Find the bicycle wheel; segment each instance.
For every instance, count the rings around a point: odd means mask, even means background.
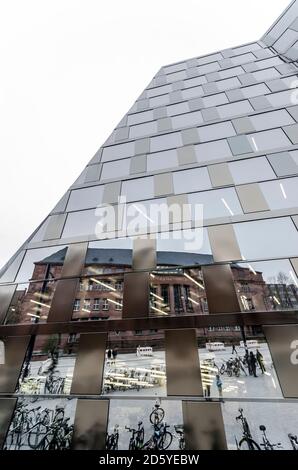
[[[239,449],[242,450],[261,450],[260,446],[252,439],[248,438],[244,438],[240,440],[239,445]]]
[[[161,437],[158,442],[158,446],[157,444],[159,450],[165,450],[169,448],[172,442],[173,438],[172,434],[170,432],[166,431]]]
[[[220,373],[222,376],[225,372],[225,366],[223,363],[220,369]]]
[[[150,419],[151,424],[158,424],[163,420],[165,413],[163,409],[162,408],[159,408],[155,409],[151,412],[150,416],[149,420]]]
[[[29,447],[34,450],[39,448],[40,445],[42,441],[44,441],[45,437],[47,433],[47,428],[42,422],[38,422],[33,426],[32,427],[28,434],[27,442]]]

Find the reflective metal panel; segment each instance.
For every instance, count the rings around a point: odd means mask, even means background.
[[[182,403],[184,423],[185,441],[187,450],[227,450],[227,446],[224,428],[223,418],[220,403],[208,403],[187,401],[183,401]]]
[[[156,240],[152,239],[145,239],[139,238],[134,240],[133,245],[133,269],[135,270],[142,269],[140,270],[151,269],[156,269]]]
[[[74,427],[74,432],[72,444],[72,449],[77,450],[105,450],[106,433],[107,427],[109,404],[109,400],[89,400],[79,399],[77,404]]]
[[[16,399],[14,398],[2,398],[4,399],[0,399],[0,449],[1,449],[4,443],[7,431],[8,431],[13,412],[16,404]]]
[[[147,317],[149,314],[149,273],[145,272],[141,272],[139,273],[128,273],[124,274],[124,280],[123,303],[123,318],[128,318]]]
[[[14,393],[21,370],[30,338],[30,336],[21,336],[17,337],[7,337],[1,338],[2,343],[4,343],[4,348],[5,360],[4,364],[0,364],[0,393]]]
[[[76,360],[73,379],[71,389],[71,393],[76,394],[101,394],[103,372],[105,357],[107,334],[105,333],[91,333],[89,334],[82,334],[80,337],[78,355]]]
[[[233,277],[231,270],[230,265],[211,265],[209,266],[202,266],[202,270],[208,305],[209,311],[210,314],[217,313],[225,313],[238,312],[240,311],[240,307],[235,289]]]
[[[208,227],[208,233],[214,259],[215,262],[234,260],[241,259],[241,255],[240,251],[233,227],[232,225],[228,225],[214,226]]]
[[[65,258],[61,276],[64,277],[73,276],[77,276],[81,275],[81,272],[84,266],[87,251],[88,243],[80,243],[69,245]]]
[[[48,322],[58,322],[69,321],[72,319],[73,307],[75,297],[79,282],[79,279],[65,279],[57,281],[57,284],[48,317]]]
[[[166,359],[167,383],[167,395],[185,396],[189,395],[194,396],[202,396],[203,392],[200,374],[200,367],[195,329],[183,329],[179,330],[165,330]]]
[[[286,324],[281,326],[264,326],[264,332],[269,345],[275,368],[279,379],[283,394],[285,398],[298,398],[298,325],[287,326]]]

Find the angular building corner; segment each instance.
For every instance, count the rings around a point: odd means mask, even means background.
[[[264,437],[295,451],[298,419],[298,272],[298,0],[294,0],[259,41],[179,62],[162,67],[49,215],[0,272],[0,394],[0,449],[59,450],[65,448],[92,450],[179,450],[254,449],[268,443]],[[250,424],[250,438],[241,427],[245,417]],[[57,433],[57,422],[63,431]]]

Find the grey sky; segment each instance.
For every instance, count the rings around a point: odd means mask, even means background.
[[[161,66],[173,62],[259,39],[288,4],[289,0],[251,0],[247,2],[236,0],[183,1],[175,0],[28,0],[1,0],[0,5],[0,57],[1,63],[0,86],[0,267],[4,264],[47,214],[87,163]]]

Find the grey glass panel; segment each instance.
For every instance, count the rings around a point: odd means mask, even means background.
[[[64,225],[66,218],[67,214],[56,214],[58,215],[53,215],[49,217],[48,222],[43,238],[43,240],[48,240],[60,238]]]
[[[223,158],[227,158],[233,155],[232,154],[230,148],[226,140],[217,140],[219,141],[205,143],[201,144],[195,146],[195,150],[197,157],[198,163],[206,161],[206,162]]]
[[[19,336],[15,337],[9,336],[11,337],[2,337],[1,340],[4,344],[5,352],[5,363],[0,365],[0,393],[14,393],[21,370],[30,338],[30,336]]]
[[[259,158],[247,159],[236,162],[229,163],[229,168],[233,178],[235,184],[241,184],[258,181],[270,179],[275,179],[276,177],[270,165],[265,157],[261,157]]]
[[[295,159],[294,152],[281,152],[283,153],[278,153],[267,156],[274,170],[278,176],[284,176],[292,174],[296,174],[298,171],[298,151],[297,154],[297,158]]]
[[[15,285],[10,285],[6,286],[0,286],[0,323],[1,325],[4,321],[7,311],[9,307],[15,291],[16,287]]]
[[[134,142],[130,142],[122,144],[106,147],[103,150],[102,158],[102,162],[105,162],[109,161],[128,157],[134,155]]]
[[[132,429],[137,429],[140,421],[144,430],[144,442],[147,442],[152,437],[152,426],[149,417],[156,404],[158,409],[162,408],[164,412],[164,416],[160,422],[160,426],[166,424],[169,426],[168,430],[174,435],[179,431],[183,433],[182,402],[177,400],[157,399],[143,397],[137,400],[133,399],[114,399],[110,401],[108,432],[109,435],[113,434],[115,430],[119,430],[118,450],[128,450],[130,447],[130,440],[133,432],[128,432],[125,426]],[[171,445],[169,442],[167,449],[171,451],[175,450],[179,450],[179,439],[172,439]],[[156,416],[160,416],[162,412],[158,411]],[[151,392],[147,391],[148,395]]]
[[[75,334],[71,335],[65,334],[53,334],[51,335],[40,335],[36,336],[32,350],[29,348],[20,376],[17,388],[16,393],[32,395],[69,394],[71,386],[76,356],[76,351],[79,335]]]
[[[178,114],[185,113],[189,111],[189,106],[187,102],[182,102],[184,103],[181,103],[170,105],[167,107],[167,112],[169,116],[172,116]]]
[[[224,106],[220,106],[217,108],[219,115],[221,118],[225,118],[244,114],[249,113],[253,111],[252,107],[248,101],[241,101],[236,103],[230,104]]]
[[[207,81],[205,77],[206,76],[200,76],[195,78],[187,79],[185,82],[185,86],[190,87],[206,83]]]
[[[219,93],[221,94],[217,94],[210,96],[202,98],[203,104],[206,107],[218,106],[218,105],[227,103],[229,102],[225,94],[223,93]]]
[[[221,164],[211,165],[208,168],[208,170],[212,184],[213,187],[219,187],[224,186],[233,185],[233,181],[232,176],[229,170],[229,167],[227,163],[219,163]]]
[[[244,311],[263,311],[286,310],[297,309],[298,305],[298,281],[297,276],[288,258],[280,260],[275,260],[246,263],[238,263],[232,267],[235,285],[241,308]]]
[[[129,134],[130,138],[134,138],[143,136],[153,134],[157,132],[157,125],[156,121],[153,121],[138,125],[130,127],[130,132]]]
[[[291,144],[290,140],[286,136],[284,132],[280,129],[275,129],[262,132],[251,134],[247,136],[254,151],[261,151],[281,148],[290,146]]]
[[[220,80],[216,83],[219,90],[222,91],[234,88],[242,85],[237,77],[233,77],[225,80]]]
[[[286,125],[294,123],[294,121],[286,110],[279,110],[277,111],[269,112],[252,116],[250,116],[250,120],[254,126],[255,130],[263,130]]]
[[[105,163],[103,166],[101,176],[101,180],[108,179],[114,179],[122,177],[129,175],[130,167],[130,159],[123,159],[125,160],[117,161],[118,162]]]
[[[95,207],[102,202],[102,199],[104,190],[104,186],[102,185],[100,186],[96,186],[88,188],[80,189],[71,192],[71,193],[67,207],[67,211],[71,211],[85,209]]]
[[[182,141],[180,133],[176,132],[178,133],[172,133],[161,136],[154,137],[150,139],[151,147],[151,152],[164,150],[177,147],[182,146]]]
[[[173,129],[182,128],[184,127],[197,125],[203,122],[202,115],[200,111],[196,111],[198,112],[194,112],[173,117],[172,119],[172,123]]]
[[[226,70],[220,71],[219,72],[220,77],[223,79],[238,75],[245,73],[243,72],[245,71],[241,68],[243,67],[234,67]]]
[[[297,144],[298,142],[298,124],[293,124],[295,125],[292,125],[284,127],[284,130],[290,139],[293,144]]]
[[[79,279],[65,279],[57,281],[56,287],[54,295],[49,312],[48,317],[48,322],[66,322],[72,319],[73,308],[75,297],[79,282]]]
[[[167,232],[157,234],[157,263],[164,266],[175,265],[190,265],[212,263],[213,259],[211,255],[211,248],[209,242],[208,234],[206,228],[198,227],[199,228],[186,230]]]
[[[270,91],[267,86],[263,83],[260,83],[262,84],[253,85],[249,87],[245,87],[241,89],[241,91],[244,97],[247,98],[263,95],[270,92]]]
[[[211,184],[207,169],[205,168],[199,168],[195,169],[187,170],[173,173],[174,188],[175,194],[184,193],[200,190],[208,189],[211,188]]]
[[[200,86],[196,87],[188,88],[182,91],[182,95],[183,99],[187,100],[192,98],[201,96],[204,94],[202,86]]]
[[[297,41],[298,37],[298,36],[297,32],[290,29],[287,29],[281,36],[274,44],[274,49],[275,49],[282,54],[285,54],[290,47]]]
[[[136,270],[152,269],[156,268],[156,240],[148,238],[149,239],[142,239],[138,238],[133,241],[133,269]]]
[[[132,157],[130,160],[130,174],[134,175],[132,174],[144,173],[146,172],[147,164],[147,156],[145,155],[137,155],[139,156]]]
[[[256,71],[258,72],[253,72],[253,77],[258,81],[263,81],[274,78],[280,77],[280,73],[274,68],[267,68],[269,69],[262,70]]]
[[[70,213],[67,218],[63,233],[63,238],[74,237],[85,235],[95,235],[96,227],[99,220],[98,216],[95,215],[95,211],[93,210],[89,210],[83,211]]]
[[[64,263],[62,267],[61,277],[80,276],[85,263],[86,256],[88,243],[86,241],[81,243],[76,243],[69,245],[65,256]]]
[[[123,318],[137,318],[148,317],[149,313],[149,273],[143,272],[136,272],[132,273],[126,273],[124,276],[123,306]]]
[[[147,90],[147,94],[148,98],[158,95],[159,95],[170,92],[171,90],[171,85],[164,85],[156,88],[150,89]]]
[[[229,144],[234,155],[239,155],[253,152],[253,148],[248,139],[247,136],[243,135],[239,135],[228,139]]]
[[[145,178],[141,178],[132,180],[124,181],[122,185],[121,195],[126,197],[127,202],[131,201],[154,197],[154,177],[147,177]]]
[[[236,187],[237,194],[239,198],[244,213],[263,211],[269,210],[269,208],[263,194],[260,189],[260,187],[258,183],[249,184],[243,185]]]
[[[196,204],[203,204],[204,216],[204,220],[211,218],[222,217],[230,217],[237,214],[242,214],[242,210],[238,199],[235,190],[232,188],[226,188],[228,189],[223,189],[204,192],[198,193],[189,194],[188,198],[189,202],[192,206],[192,214],[194,218],[194,209]]]
[[[115,182],[109,183],[105,185],[104,186],[104,190],[102,198],[102,202],[105,204],[112,204],[118,202],[118,198],[120,193],[121,184],[120,180]]]
[[[153,112],[152,110],[148,110],[148,111],[141,112],[134,114],[132,114],[128,115],[127,121],[129,126],[131,125],[138,124],[144,122],[153,120]]]
[[[292,104],[293,90],[287,90],[278,93],[274,93],[267,96],[266,97],[271,105],[275,107],[291,105]]]
[[[28,250],[26,254],[16,279],[16,283],[26,282],[30,279],[42,279],[42,277],[47,278],[47,273],[48,265],[50,265],[53,260],[61,266],[63,265],[66,253],[66,246],[56,246],[37,249]]]
[[[199,127],[198,129],[200,140],[200,141],[204,142],[206,141],[210,141],[223,138],[226,137],[232,136],[236,134],[231,122],[222,122],[224,123],[215,124],[208,126]]]
[[[6,270],[3,269],[3,273],[0,277],[0,282],[2,283],[9,282],[13,282],[18,271],[22,261],[25,254],[25,251],[21,251],[16,257],[14,261],[8,266]]]
[[[234,225],[234,228],[242,256],[246,259],[256,259],[297,256],[298,250],[298,233],[293,223],[290,218],[278,218],[272,219],[240,223]]]
[[[265,198],[267,201],[270,209],[278,209],[294,207],[298,207],[298,178],[290,178],[271,182],[261,183],[260,186]]]
[[[176,150],[169,150],[167,151],[154,153],[147,156],[147,170],[150,171],[157,171],[163,169],[171,168],[179,166],[178,165],[178,155]]]
[[[253,61],[255,60],[255,56],[253,54],[249,53],[241,55],[231,58],[231,61],[233,65],[238,65],[243,64],[248,62]]]
[[[150,98],[149,103],[150,103],[150,107],[154,107],[161,106],[168,104],[170,100],[169,101],[169,96],[168,94],[164,94],[164,95],[157,96],[152,98]]]

